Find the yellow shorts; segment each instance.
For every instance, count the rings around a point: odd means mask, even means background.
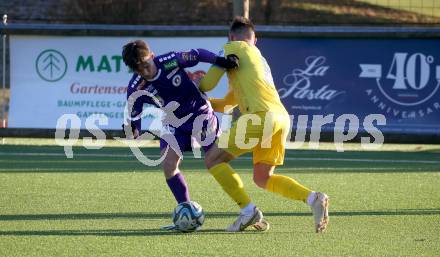
[[[253,164],[262,163],[273,165],[282,165],[284,160],[285,148],[285,143],[289,132],[290,124],[290,120],[287,113],[258,112],[259,113],[247,114],[241,115],[238,120],[234,122],[232,128],[228,131],[223,132],[217,140],[218,147],[226,151],[236,157],[248,152],[253,152]]]

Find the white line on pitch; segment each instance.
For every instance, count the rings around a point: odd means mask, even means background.
[[[276,169],[279,171],[309,171],[323,170],[330,171],[334,170],[339,171],[343,170],[346,171],[355,171],[359,170],[366,171],[375,171],[398,170],[402,170],[402,168],[394,167],[294,167],[290,168],[286,167],[280,167]],[[32,172],[39,171],[43,172],[48,171],[56,171],[60,172],[69,171],[73,172],[78,171],[87,171],[92,173],[96,171],[97,173],[103,169],[79,168],[0,168],[0,172],[16,172],[20,171],[25,172]],[[132,170],[122,171],[114,171],[117,172],[121,172],[129,173],[142,172],[145,170],[137,169]],[[251,169],[241,168],[235,168],[236,171],[248,171]],[[417,169],[421,172],[428,172],[431,171],[422,168]],[[194,172],[194,169],[190,169],[186,172]],[[108,170],[108,172],[115,172],[111,170]]]
[[[409,163],[432,164],[440,164],[440,161],[434,160],[408,160],[386,159],[371,159],[349,158],[315,158],[285,157],[285,160],[294,161],[331,161],[354,162],[377,163]],[[4,152],[0,152],[0,156],[62,156],[66,155],[63,153],[40,153],[30,152],[24,153]],[[131,154],[99,154],[93,153],[87,154],[81,153],[75,154],[74,152],[74,157],[120,157],[124,158],[129,157],[135,157]],[[160,158],[160,155],[149,155],[148,153],[147,157],[152,158]],[[252,160],[252,157],[239,157],[238,159]],[[183,157],[191,158],[191,155]]]
[[[66,156],[65,153],[43,153],[29,152],[23,153],[15,152],[17,153],[11,152],[0,152],[0,157],[1,155],[8,156],[57,156]],[[74,153],[73,156],[84,157],[134,157],[134,155],[132,154],[100,154],[92,153],[88,154],[80,153]],[[159,157],[159,155],[149,155],[147,156],[155,157]]]

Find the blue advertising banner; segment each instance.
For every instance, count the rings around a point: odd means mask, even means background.
[[[383,114],[386,118],[386,125],[379,127],[382,132],[397,133],[440,134],[440,40],[430,39],[314,39],[298,38],[294,39],[276,38],[260,38],[257,45],[270,65],[275,84],[282,100],[289,113],[295,115],[325,115],[332,114],[336,117],[345,114],[355,114],[361,122],[368,114]],[[323,126],[323,131],[332,129],[332,126]]]

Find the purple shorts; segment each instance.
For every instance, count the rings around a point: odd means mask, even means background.
[[[169,145],[177,152],[191,151],[195,143],[201,145],[205,153],[215,144],[216,140],[220,134],[220,130],[219,123],[217,116],[211,111],[210,112],[199,114],[199,116],[192,118],[183,124],[179,128],[168,127],[168,135],[162,135],[160,141],[160,149],[162,150]]]

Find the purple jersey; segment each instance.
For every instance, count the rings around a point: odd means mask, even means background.
[[[154,62],[157,67],[157,74],[153,79],[148,80],[135,73],[130,80],[127,90],[127,100],[134,93],[141,90],[148,92],[148,95],[141,95],[134,103],[131,118],[137,118],[142,112],[142,108],[145,103],[151,104],[159,108],[165,107],[172,102],[176,102],[180,105],[172,112],[179,120],[189,114],[193,114],[185,122],[178,127],[173,128],[174,132],[182,151],[189,150],[188,143],[190,140],[194,121],[200,115],[206,115],[207,122],[204,129],[218,133],[218,123],[211,106],[206,95],[200,91],[187,74],[184,68],[195,66],[199,61],[203,62],[214,63],[217,56],[211,52],[201,49],[193,49],[188,52],[171,52],[155,57]],[[132,126],[141,131],[141,119],[132,122]],[[161,148],[165,145],[161,139]]]

